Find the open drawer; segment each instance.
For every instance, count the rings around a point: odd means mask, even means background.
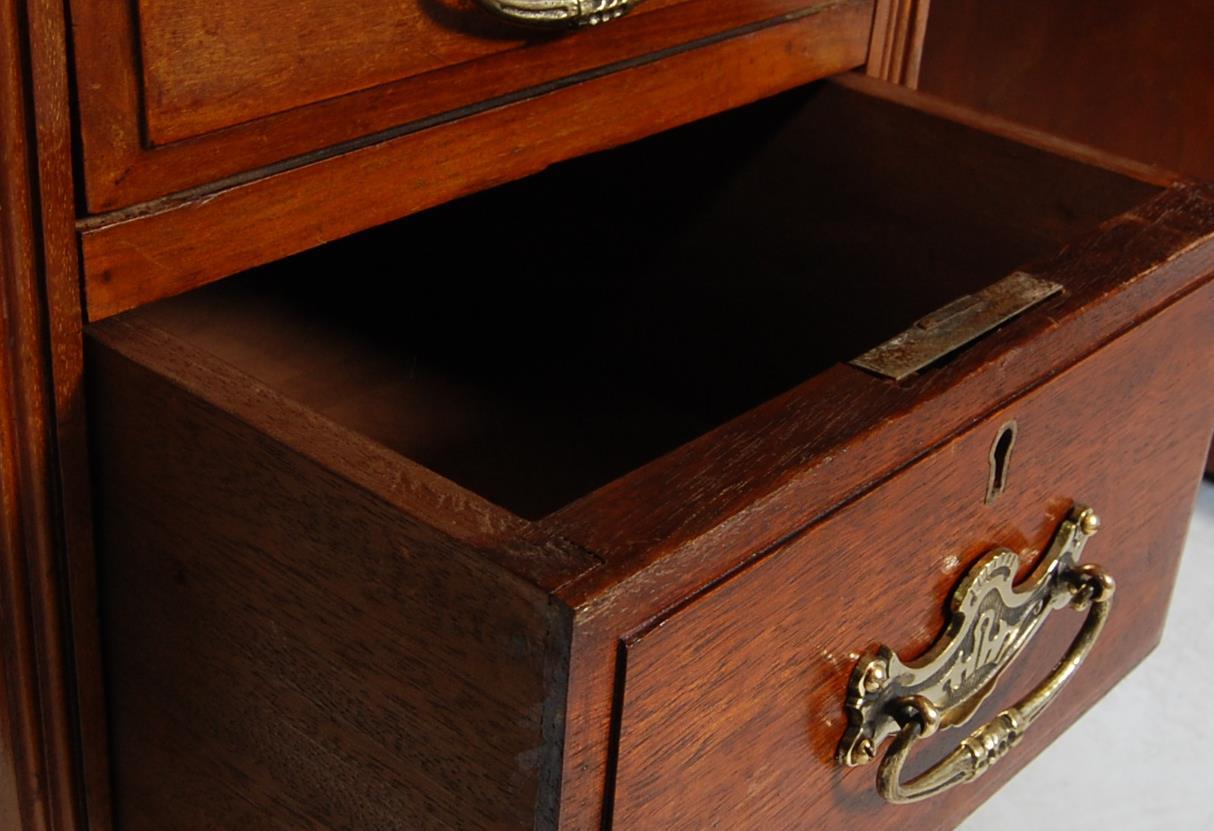
[[[995,547],[1008,547],[1026,575],[1078,502],[1103,512],[1106,528],[1084,556],[1122,580],[1115,612],[1087,662],[1013,755],[1027,758],[1143,655],[1157,636],[1214,412],[1200,379],[1214,364],[1214,195],[1030,135],[1035,147],[1000,134],[1006,128],[866,80],[844,79],[811,87],[493,190],[90,327],[89,370],[105,649],[118,827],[125,829],[746,828],[938,827],[957,820],[1019,763],[918,806],[887,805],[873,791],[873,767],[838,766],[850,677],[863,650],[880,640],[910,662],[945,626],[945,603],[966,570]],[[1006,707],[1061,654],[1076,622],[1050,619],[987,702]],[[909,328],[914,342],[940,328],[962,328],[889,377],[848,362]],[[1018,270],[1056,288],[1010,310],[982,291]],[[941,729],[938,747],[967,733]]]

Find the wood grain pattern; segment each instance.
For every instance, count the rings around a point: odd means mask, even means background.
[[[150,145],[166,144],[357,91],[530,46],[542,48],[550,37],[499,21],[473,3],[451,2],[413,3],[373,0],[353,5],[337,0],[272,0],[256,3],[190,0],[136,1],[144,114]],[[688,0],[652,0],[641,5],[634,14],[644,15]],[[597,32],[574,38],[585,52],[601,43]],[[514,57],[516,79],[530,86],[527,66]],[[638,54],[654,49],[643,37],[634,41]],[[681,20],[708,15],[680,9]],[[685,25],[694,36],[694,22]]]
[[[46,298],[46,322],[50,372],[53,383],[57,475],[58,531],[70,632],[68,643],[70,670],[64,678],[73,714],[72,738],[81,791],[72,797],[81,805],[90,831],[104,831],[111,827],[107,735],[94,564],[91,494],[83,381],[83,316],[76,218],[75,145],[67,36],[64,4],[48,0],[27,2],[34,125],[37,148],[42,280]]]
[[[613,712],[620,643],[697,592],[874,484],[1188,290],[1211,268],[1212,197],[1207,189],[1178,185],[1082,238],[1133,185],[1079,169],[1093,163],[1162,186],[1175,176],[955,107],[886,91],[876,96],[926,112],[925,119],[875,113],[908,139],[960,151],[956,177],[917,167],[900,179],[933,201],[981,171],[1005,182],[1028,170],[1023,191],[974,219],[1008,235],[986,264],[1036,242],[1076,244],[1039,268],[1065,281],[1072,296],[896,390],[839,367],[541,521],[528,523],[233,371],[146,329],[102,348],[102,366],[124,380],[97,427],[123,452],[104,470],[135,485],[108,495],[102,511],[141,531],[105,583],[109,599],[149,586],[130,607],[109,606],[121,677],[117,724],[121,819],[158,830],[189,805],[201,827],[449,826],[598,828],[611,819]],[[95,211],[123,208],[176,191],[173,199],[87,220],[80,226],[97,318],[533,171],[561,158],[617,144],[864,62],[872,2],[650,2],[649,11],[593,33],[541,43],[439,36],[432,44],[470,50],[456,63],[355,65],[347,38],[320,52],[343,68],[333,88],[313,64],[279,65],[267,100],[233,95],[191,116],[190,59],[195,55],[217,80],[215,52],[181,47],[159,4],[143,3],[146,19],[168,36],[141,77],[133,3],[72,0],[87,202]],[[105,712],[96,621],[86,444],[65,4],[46,0],[0,0],[0,529],[0,744],[0,828],[104,831],[110,824]],[[898,7],[888,67],[912,77],[915,4]],[[1134,45],[1166,43],[1173,9],[1125,11]],[[1173,155],[1139,157],[1191,171],[1194,145],[1157,130]],[[435,629],[434,640],[408,641],[443,677],[399,664],[398,641]],[[1031,150],[940,125],[948,118],[1067,157],[1048,163]],[[139,96],[163,93],[159,140],[153,147]],[[171,528],[142,508],[167,496],[190,524]],[[1201,58],[1179,47],[1180,83],[1195,91]],[[140,613],[167,622],[140,654]],[[1050,170],[1068,192],[1037,215]],[[166,459],[179,469],[166,493],[149,472]],[[1179,513],[1163,525],[1155,553],[1175,547]],[[312,534],[329,510],[344,519],[331,537]],[[1196,32],[1209,19],[1198,9],[1180,22]],[[983,208],[964,187],[953,209]],[[161,398],[183,415],[180,423],[162,421]],[[196,472],[219,485],[197,499]],[[223,535],[213,535],[214,513],[231,516]],[[169,440],[162,449],[140,441],[153,433]],[[483,610],[472,626],[454,611]],[[1154,91],[1151,71],[1130,81]],[[281,591],[258,591],[266,574]],[[420,561],[431,582],[413,582]],[[488,656],[467,673],[467,655]],[[279,556],[254,557],[262,542]],[[190,139],[229,120],[242,123]],[[196,646],[196,665],[177,648]],[[436,598],[443,616],[422,612]]]
[[[24,22],[16,2],[0,2],[0,36],[4,37],[0,66],[0,172],[0,272],[0,460],[0,554],[0,658],[3,662],[3,696],[0,714],[4,760],[0,768],[0,815],[15,827],[44,831],[71,816],[72,805],[64,806],[49,789],[52,777],[64,771],[56,766],[54,745],[48,747],[42,721],[44,710],[56,703],[42,697],[38,687],[42,651],[49,648],[57,655],[56,644],[41,642],[47,609],[39,602],[46,599],[36,591],[39,570],[55,563],[53,532],[49,381],[45,366],[45,336],[41,323],[44,302],[37,288],[35,221],[29,175],[32,161],[23,91],[24,73],[20,57],[27,53],[21,34]]]
[[[953,827],[1150,650],[1158,640],[1199,474],[1197,439],[1214,425],[1214,394],[1191,395],[1193,384],[1214,366],[1214,288],[1207,286],[1055,379],[1008,406],[690,605],[629,640],[614,811],[615,827],[631,829],[800,828],[808,817],[822,831],[854,827],[859,818],[871,828]],[[841,706],[855,655],[875,641],[892,645],[906,658],[923,652],[945,625],[943,599],[975,559],[1001,544],[1020,553],[1026,573],[1075,500],[1098,506],[1105,523],[1083,559],[1104,565],[1119,581],[1115,610],[1096,650],[1062,696],[1001,764],[980,781],[912,806],[886,806],[874,790],[875,765],[843,772],[832,758],[844,725]],[[1062,612],[1051,617],[973,724],[1014,702],[1048,672],[1077,629],[1083,615]],[[985,503],[990,450],[1001,425],[1014,418],[1020,426],[1008,490],[992,506]],[[921,768],[967,734],[963,729],[943,732],[915,760]],[[1157,429],[1165,416],[1176,432]]]
[[[1149,3],[1132,0],[1078,0],[1062,4],[1039,0],[1014,4],[992,4],[967,0],[934,0],[922,64],[921,89],[974,108],[1129,157],[1214,180],[1214,109],[1210,105],[1210,90],[1214,83],[1214,59],[1208,47],[1214,39],[1214,14],[1203,0]]]
[[[932,10],[929,45],[923,63],[923,88],[943,97],[1113,152],[1206,179],[1214,179],[1214,110],[1208,105],[1214,80],[1214,58],[1207,46],[1214,37],[1214,17],[1208,5],[1197,0],[1160,4],[1118,0],[1114,2],[1032,3],[995,7],[966,0],[941,0]],[[1214,477],[1214,447],[1206,471]]]
[[[962,128],[930,121],[917,132],[887,104],[832,85],[803,90],[596,156],[569,162],[524,180],[139,310],[139,317],[213,354],[313,410],[408,457],[521,516],[538,518],[910,326],[915,320],[1079,236],[1159,190],[1152,186]],[[556,205],[575,206],[579,222],[558,236],[536,231],[535,219]],[[443,263],[444,280],[417,279],[401,251],[416,262]],[[950,165],[984,175],[948,178],[937,171]],[[401,282],[410,284],[408,304],[397,299]],[[739,296],[737,274],[749,274],[746,293]],[[465,245],[469,228],[479,229],[477,246]],[[339,274],[345,292],[335,297],[332,284]]]
[[[570,615],[536,582],[558,584],[593,563],[578,553],[526,545],[516,519],[463,497],[401,459],[300,411],[229,367],[182,349],[157,331],[126,322],[96,332],[92,357],[103,598],[118,825],[124,829],[283,828],[549,828],[555,807],[551,768],[556,763]]]
[[[496,184],[521,178],[559,160],[628,142],[862,63],[866,43],[855,36],[855,19],[869,12],[847,4],[759,31],[480,113],[457,121],[192,199],[148,215],[82,230],[87,317],[96,320]],[[274,233],[248,233],[249,228],[274,228]]]
[[[1063,284],[1068,295],[1049,302],[1042,315],[1028,315],[923,376],[901,385],[872,384],[865,373],[838,366],[823,373],[858,405],[841,408],[845,413],[919,411],[905,423],[920,431],[941,416],[956,429],[946,406],[926,421],[921,415],[955,385],[996,393],[989,381],[1010,392],[1041,370],[1040,354],[1023,354],[1019,347],[1042,337],[1051,343],[1056,360],[1074,359],[1206,274],[1214,254],[1210,247],[1214,204],[1205,185],[1177,185],[1149,199],[1152,189],[1138,185],[1143,202],[1076,237],[1055,255],[1011,266]],[[608,556],[609,569],[591,578],[605,585],[615,564],[630,570],[648,540],[660,539],[672,549],[699,532],[681,523],[713,522],[737,512],[726,505],[736,496],[751,499],[749,486],[736,493],[724,483],[757,473],[774,485],[806,461],[806,439],[818,448],[849,435],[858,438],[871,424],[833,417],[828,406],[816,412],[827,420],[794,435],[802,406],[813,408],[815,381],[803,391],[793,390],[736,421],[737,434],[728,426],[668,457],[617,481],[566,510],[560,518]],[[981,218],[984,213],[1008,218],[1053,212],[1049,183],[1060,171],[1018,144],[999,142],[983,132],[965,129],[912,103],[928,104],[920,95],[882,99],[889,86],[848,79],[856,112],[870,116],[871,140],[887,154],[888,166],[880,169],[882,185],[897,195],[922,189],[925,202],[906,206],[909,217],[930,210],[925,203],[949,204],[958,200],[969,232],[981,239],[996,239]],[[940,148],[940,161],[926,170],[900,164],[900,146],[911,155],[932,144]],[[643,495],[648,487],[667,489],[672,498],[626,503],[615,499],[626,492]],[[772,455],[757,464],[751,438],[769,432]],[[1033,164],[1044,163],[1043,190],[1015,209],[1018,200],[1033,192]],[[956,178],[950,178],[945,157],[957,159]],[[776,419],[759,431],[751,417]],[[998,374],[984,379],[988,361],[998,364]],[[974,181],[971,170],[981,169],[989,179]],[[838,464],[858,471],[854,457]],[[857,142],[866,134],[858,128],[848,143]],[[701,475],[720,477],[708,488]],[[736,467],[722,464],[736,452]],[[973,185],[975,202],[963,195]]]
[[[85,792],[80,768],[83,753],[96,764],[83,779],[92,785],[104,781],[105,761],[92,753],[104,747],[104,719],[83,729],[77,720],[80,711],[98,712],[100,683],[92,608],[87,498],[80,499],[87,480],[76,466],[83,453],[83,426],[72,381],[81,371],[81,321],[75,244],[70,129],[62,8],[56,3],[4,1],[0,3],[0,504],[0,629],[0,659],[4,676],[0,713],[0,825],[21,829],[69,831],[84,827],[86,811],[98,830],[106,828],[106,789]],[[86,592],[81,601],[67,597],[69,586]],[[72,667],[76,648],[87,657],[82,667]],[[76,678],[89,690],[78,706]]]
[[[385,130],[400,135],[536,94],[587,72],[591,77],[707,39],[717,39],[807,13],[818,16],[855,46],[848,68],[863,63],[873,0],[679,0],[656,0],[613,24],[561,36],[525,35],[494,20],[470,0],[432,0],[346,4],[323,0],[306,2],[145,3],[136,22],[135,1],[73,0],[74,43],[79,89],[87,203],[92,213],[123,208],[277,164],[299,165],[307,155],[348,143],[383,142]],[[626,110],[642,120],[662,106],[634,99]],[[716,77],[719,85],[742,86],[750,73],[744,71]],[[550,124],[560,129],[559,114]]]
[[[906,385],[879,382],[859,371],[839,366],[584,498],[543,523],[603,557],[604,566],[560,590],[567,603],[580,611],[573,648],[563,810],[570,828],[594,828],[603,811],[602,787],[611,777],[612,698],[602,692],[615,686],[620,632],[638,628],[700,588],[781,541],[791,528],[806,527],[836,506],[854,498],[992,408],[1066,367],[1207,277],[1214,268],[1214,201],[1203,186],[1177,186],[1075,241],[1057,256],[1025,266],[1034,274],[1063,283],[1069,293],[1051,306],[1030,314]],[[907,93],[886,96],[883,86],[848,80],[848,84],[905,104],[917,102],[926,112],[902,122],[931,134],[939,108],[930,98]],[[971,122],[985,120],[950,106]]]
[[[124,543],[137,568],[128,578],[106,580],[112,622],[125,626],[119,642],[132,677],[155,676],[155,667],[163,667],[165,678],[156,680],[168,704],[142,700],[140,690],[116,688],[115,713],[123,713],[113,732],[120,744],[119,811],[134,811],[123,794],[151,794],[162,772],[136,766],[167,757],[151,745],[200,748],[163,792],[132,804],[151,806],[131,819],[149,828],[173,815],[173,805],[200,793],[209,815],[255,827],[298,814],[369,827],[388,821],[383,815],[350,813],[351,796],[370,793],[385,804],[432,786],[427,757],[402,759],[399,767],[386,767],[380,748],[362,729],[372,716],[363,697],[352,710],[329,707],[320,690],[346,690],[344,676],[306,671],[309,687],[295,680],[280,714],[271,704],[278,693],[254,693],[248,710],[215,694],[200,694],[172,678],[197,673],[163,645],[149,644],[154,663],[139,664],[141,632],[127,616],[126,587],[146,578],[182,602],[152,608],[153,600],[139,600],[131,607],[164,623],[155,628],[196,640],[195,621],[220,637],[203,639],[198,648],[214,666],[233,665],[242,686],[276,690],[274,677],[299,678],[301,667],[312,667],[309,649],[366,639],[356,617],[317,598],[324,583],[337,582],[337,598],[359,606],[363,553],[390,564],[393,542],[413,553],[408,568],[436,568],[438,576],[466,563],[468,581],[483,573],[505,601],[517,589],[528,601],[524,632],[545,632],[539,597],[562,611],[559,646],[542,658],[534,651],[506,687],[519,693],[508,706],[548,701],[547,731],[533,719],[518,728],[519,745],[545,748],[528,784],[493,801],[503,813],[494,817],[515,828],[532,813],[564,829],[598,829],[613,821],[612,785],[618,780],[625,794],[649,796],[613,762],[621,644],[789,539],[797,531],[825,520],[932,451],[951,459],[946,446],[957,434],[1035,388],[1056,389],[1050,380],[1098,350],[1152,315],[1193,292],[1214,273],[1214,194],[1202,186],[1179,183],[1164,188],[1091,167],[1100,156],[1083,150],[1066,159],[951,120],[940,111],[950,109],[861,78],[808,90],[720,121],[674,133],[635,150],[663,166],[689,146],[738,147],[740,164],[721,173],[721,187],[696,196],[697,213],[673,211],[691,241],[722,235],[718,206],[771,206],[751,221],[731,224],[730,252],[766,249],[765,279],[778,286],[787,267],[805,283],[806,299],[814,283],[797,270],[814,251],[804,184],[785,172],[798,169],[798,153],[820,158],[804,172],[825,187],[832,169],[853,189],[834,189],[838,224],[823,229],[823,238],[847,239],[843,232],[854,223],[861,231],[910,229],[898,260],[904,269],[892,272],[883,252],[852,257],[857,274],[899,274],[921,292],[954,290],[1024,265],[1018,257],[1039,257],[1028,269],[1063,284],[1067,291],[918,377],[898,385],[831,362],[838,356],[824,351],[827,367],[809,380],[651,462],[642,465],[536,522],[525,521],[368,438],[374,423],[392,416],[394,408],[359,404],[343,415],[340,398],[358,397],[360,384],[381,385],[373,362],[365,376],[347,371],[352,363],[331,359],[344,341],[326,335],[282,340],[289,327],[269,316],[255,294],[236,298],[208,321],[193,314],[199,309],[187,297],[166,306],[184,311],[176,319],[153,308],[105,321],[93,329],[101,349],[95,396],[105,415],[99,426],[107,473],[130,486],[104,488],[107,551]],[[498,197],[513,206],[542,205],[559,193],[564,176],[583,199],[595,200],[594,170],[619,189],[636,157],[624,150],[575,164],[496,194],[487,194],[307,257],[313,263],[362,262],[366,284],[392,283],[390,274],[377,274],[369,264],[390,261],[394,245],[409,240],[408,227],[444,246],[441,227],[460,229],[480,214],[501,215]],[[477,589],[446,595],[446,577],[424,584],[439,591],[448,627],[439,645],[401,643],[406,655],[424,648],[458,680],[472,675],[483,688],[486,677],[465,666],[460,655],[484,647],[484,641],[463,642],[456,623],[465,604],[477,621],[487,614]],[[525,279],[512,284],[520,296],[512,300],[490,290],[496,273],[470,268],[451,283],[468,297],[484,290],[506,323],[522,319],[519,332],[536,328],[538,340],[561,331],[550,306],[535,302],[534,319],[519,317],[543,292],[528,294]],[[323,791],[309,787],[309,780],[268,773],[282,767],[315,770],[300,758],[300,725],[317,723],[336,718],[344,729],[322,735],[343,761],[337,779]],[[476,826],[493,820],[486,807],[452,785],[439,788],[440,803],[433,817],[405,814],[422,827],[445,827],[457,816]],[[414,297],[417,331],[399,325],[401,317],[361,312],[365,330],[392,331],[391,337],[429,337],[423,321],[430,301],[439,310],[452,301],[440,292],[418,292]],[[1031,485],[1021,484],[1020,496],[1007,497],[1020,513],[1006,527],[1029,543],[1061,508],[1055,505],[1024,507]],[[295,317],[342,315],[341,303],[310,302],[307,283],[290,281],[292,262],[281,265],[277,296],[303,304]],[[518,356],[518,346],[504,339],[488,318],[483,333],[468,335],[467,351],[495,372],[501,368],[485,357],[488,344],[505,354],[489,356],[508,365]],[[227,619],[243,621],[242,630],[263,631],[272,619],[289,637],[285,655],[233,638]],[[452,772],[465,763],[477,771],[505,771],[505,755],[478,745],[466,759],[456,750],[438,760]],[[205,582],[243,571],[246,563],[256,564],[255,575],[269,574],[270,585],[290,588],[258,602],[251,588],[230,579],[221,587]],[[151,552],[193,551],[197,560],[176,585]],[[373,612],[430,631],[418,618],[425,589],[419,586],[409,603]],[[720,305],[719,321],[741,311],[735,294],[713,294],[713,280],[700,280],[704,308]],[[424,401],[440,395],[447,381],[430,389],[422,366],[420,382],[411,372],[388,378],[386,386],[404,385]],[[198,745],[195,722],[226,724],[224,716],[259,727],[248,736],[212,732]],[[246,605],[222,614],[208,611],[199,600],[233,591]],[[496,699],[469,697],[483,726],[496,729]],[[233,770],[244,771],[256,788],[251,802],[234,799]],[[905,305],[895,289],[864,306],[875,314]],[[1166,551],[1173,551],[1183,509],[1158,529]],[[1174,492],[1183,477],[1191,487],[1196,468],[1162,467],[1174,476],[1161,491]],[[584,329],[590,355],[628,340],[596,338],[590,323]],[[568,260],[555,254],[552,262],[534,258],[537,270],[568,276]],[[162,465],[172,469],[167,492],[142,481]],[[685,363],[729,368],[697,345]],[[725,287],[751,273],[733,267],[717,252]],[[806,253],[777,241],[794,228],[810,245]],[[1166,380],[1182,374],[1182,369],[1162,361],[1149,377]],[[486,385],[492,382],[457,364],[456,381]],[[805,111],[820,106],[835,130],[820,130]],[[188,535],[154,518],[166,514],[187,519]],[[1197,338],[1210,335],[1186,316],[1187,331],[1178,324],[1169,327]],[[986,494],[986,441],[976,495],[979,505]],[[1185,370],[1208,363],[1208,352],[1195,347]],[[335,512],[341,522],[339,535],[315,518]],[[833,294],[820,290],[819,301],[848,318],[846,303],[831,307]],[[951,580],[942,574],[934,588],[937,609]],[[114,400],[109,377],[122,378],[125,401]],[[218,575],[198,574],[198,563],[222,562]],[[399,571],[389,570],[387,586],[412,585]],[[319,602],[328,613],[310,619],[298,612]],[[670,257],[658,250],[657,262],[679,262],[682,249],[674,244]],[[422,690],[409,691],[408,707],[431,701]],[[391,361],[399,358],[387,336],[377,342]],[[1110,383],[1100,389],[1120,389],[1135,408],[1133,388]],[[937,618],[920,623],[919,637],[930,638]],[[436,714],[436,724],[417,722],[443,737],[444,719]],[[284,566],[306,555],[308,568],[289,572]],[[557,386],[550,406],[559,410],[566,387]],[[852,279],[840,256],[833,277]],[[679,269],[667,268],[665,280],[679,287]],[[937,158],[939,162],[920,168],[902,161]],[[855,175],[874,159],[883,160],[864,178]],[[715,388],[718,397],[731,390],[724,374]],[[396,653],[385,645],[377,655],[384,664]],[[763,365],[762,354],[748,356],[743,366]],[[139,440],[153,433],[166,438],[139,447]],[[1167,183],[1164,173],[1127,165]],[[1126,424],[1139,426],[1145,417],[1136,409]],[[284,781],[284,796],[268,784],[272,778]],[[526,378],[531,368],[523,363],[511,370]],[[199,494],[198,476],[215,485]],[[343,546],[339,537],[357,538],[362,545]],[[941,266],[936,270],[915,265],[919,258]],[[1208,312],[1209,292],[1205,289],[1200,311]],[[384,684],[408,683],[408,677],[391,677]],[[248,309],[225,322],[228,309]],[[774,353],[782,351],[779,340],[766,341]],[[1175,392],[1160,380],[1159,395]],[[347,655],[337,649],[330,654],[340,663]],[[889,215],[872,208],[888,201]],[[691,259],[695,274],[710,273]],[[260,316],[271,322],[266,328],[254,324]],[[358,296],[370,302],[376,295],[370,291]],[[503,239],[514,236],[507,221]],[[671,297],[686,297],[687,292],[678,288]],[[350,730],[351,712],[361,715]],[[139,595],[156,595],[149,585]],[[215,298],[229,290],[217,285]],[[681,338],[680,326],[666,323]],[[559,336],[577,349],[577,340]],[[617,824],[628,823],[626,809]],[[446,651],[443,643],[463,645]],[[508,386],[513,375],[498,378]],[[1103,464],[1116,463],[1111,452]],[[643,233],[634,242],[646,246]]]
[[[865,68],[866,75],[913,89],[917,87],[924,42],[928,23],[931,0],[877,0],[868,61]]]
[[[1092,299],[1103,290],[1087,297],[1092,317],[1046,314],[1055,320],[1026,341],[1015,336],[989,353],[982,348],[956,359],[966,366],[945,365],[918,390],[922,399],[906,413],[885,409],[904,393],[869,379],[831,371],[772,404],[760,419],[750,422],[751,413],[641,470],[628,485],[613,486],[571,507],[566,516],[591,517],[616,503],[635,520],[624,530],[608,516],[598,528],[614,536],[614,546],[604,544],[606,533],[595,537],[554,517],[550,524],[604,557],[605,567],[561,590],[569,603],[577,604],[579,624],[574,637],[565,761],[563,819],[574,829],[594,829],[611,805],[603,805],[603,790],[613,779],[614,699],[603,691],[614,688],[624,668],[619,659],[620,634],[643,629],[656,617],[680,605],[695,589],[731,572],[784,539],[788,529],[811,523],[864,493],[954,429],[989,411],[989,405],[1009,399],[1013,387],[1037,384],[1025,372],[1030,364],[1045,377],[1086,351],[1074,341],[1049,336],[1054,326],[1068,327],[1091,345],[1124,328],[1123,323],[1104,329],[1120,314]],[[1207,258],[1181,279],[1186,286],[1210,272],[1214,263]],[[1132,283],[1172,282],[1164,269],[1132,279]],[[857,426],[850,415],[869,406],[873,421]],[[881,389],[890,395],[883,405],[868,397]],[[688,497],[680,510],[667,512],[662,506]],[[1016,377],[1010,388],[1002,385],[1004,371]],[[722,508],[717,514],[712,503],[719,494]],[[812,401],[830,402],[820,408],[808,406]],[[755,439],[773,435],[772,445]],[[650,522],[661,517],[672,521],[658,525]],[[746,502],[732,500],[745,492]]]

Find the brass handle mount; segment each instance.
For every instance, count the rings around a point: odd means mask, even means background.
[[[1099,518],[1091,509],[1077,505],[1063,521],[1041,563],[1021,585],[1013,585],[1020,558],[1009,549],[997,549],[978,561],[955,590],[950,603],[951,616],[943,634],[921,659],[904,663],[885,645],[863,655],[850,678],[846,704],[848,727],[837,752],[838,763],[852,768],[874,760],[878,746],[889,737],[894,737],[879,767],[876,786],[883,799],[896,804],[924,799],[981,776],[1010,750],[1077,671],[1099,637],[1109,614],[1115,583],[1099,566],[1078,564],[1086,541],[1099,530]],[[1052,611],[1068,607],[1088,613],[1062,661],[1022,700],[973,732],[942,760],[912,780],[902,782],[902,770],[916,742],[943,728],[959,727],[971,718],[997,682]]]
[[[610,21],[627,13],[639,0],[478,0],[482,6],[499,17],[524,26],[554,29],[596,25]]]

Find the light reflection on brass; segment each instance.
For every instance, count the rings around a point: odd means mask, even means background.
[[[923,657],[905,664],[885,645],[863,656],[852,673],[846,705],[849,725],[836,753],[840,764],[855,767],[872,761],[882,741],[895,737],[878,770],[877,789],[886,800],[896,803],[917,801],[979,777],[1015,745],[1026,730],[1076,672],[1098,638],[1109,613],[1115,582],[1098,566],[1078,564],[1085,543],[1099,529],[1099,518],[1090,508],[1076,507],[1061,525],[1040,564],[1023,585],[1013,586],[1020,559],[1009,549],[997,549],[976,563],[954,592],[950,606],[951,616],[943,635]],[[901,780],[902,769],[917,739],[966,723],[993,689],[999,677],[1038,630],[1051,611],[1069,606],[1089,614],[1065,657],[1029,695],[976,730],[938,764],[906,783]]]
[[[479,0],[482,6],[498,16],[521,25],[548,28],[569,28],[603,23],[621,16],[640,0]]]

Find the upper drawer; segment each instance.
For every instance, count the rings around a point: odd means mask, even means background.
[[[88,204],[93,213],[127,206],[357,140],[456,118],[519,95],[539,95],[556,83],[565,84],[667,57],[675,52],[812,16],[813,49],[828,72],[864,61],[873,0],[730,0],[647,0],[620,20],[563,34],[540,31],[497,17],[473,0],[301,0],[71,0]],[[757,80],[733,73],[721,82],[745,86]],[[629,102],[643,116],[645,100]]]

